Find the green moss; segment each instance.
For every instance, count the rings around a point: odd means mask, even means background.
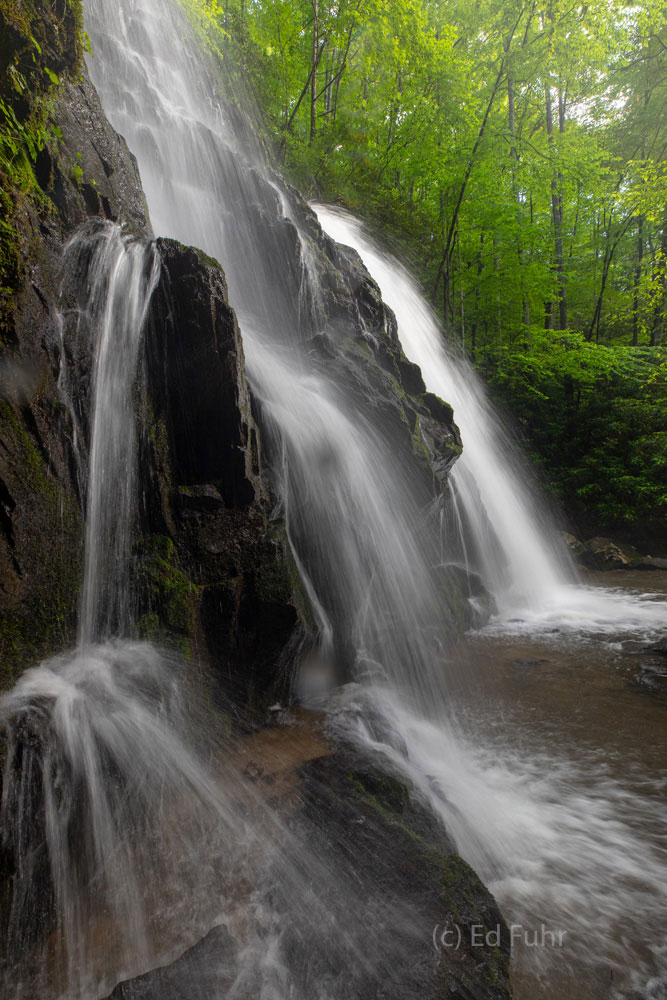
[[[173,639],[176,644],[183,644],[183,636],[191,638],[195,629],[195,620],[198,601],[198,589],[178,565],[177,555],[173,541],[167,536],[155,535],[142,540],[139,558],[140,602],[147,610],[139,621],[153,628],[153,638],[157,640],[160,630],[181,634]]]
[[[196,255],[200,263],[205,266],[214,268],[221,271],[223,270],[222,266],[217,259],[207,254],[202,250],[198,248],[193,248]]]
[[[160,637],[160,619],[158,615],[154,613],[147,613],[140,617],[134,627],[134,633],[136,638],[155,643],[159,641]]]
[[[51,475],[47,463],[12,406],[6,400],[0,400],[0,435],[5,455],[5,471],[3,477],[21,515],[16,522],[14,543],[22,567],[6,567],[4,608],[0,614],[0,686],[9,687],[20,672],[37,661],[71,644],[75,629],[81,566],[83,525],[80,511],[74,496]],[[16,591],[14,604],[7,591],[7,583]]]
[[[281,553],[276,550],[273,558],[264,560],[256,569],[254,575],[254,590],[260,601],[267,603],[276,603],[283,604],[290,603],[293,598],[293,586],[289,576],[286,572],[285,563]]]
[[[49,476],[44,459],[11,405],[4,400],[0,400],[0,424],[4,433],[10,440],[12,447],[12,453],[16,455],[18,460],[15,467],[19,476],[23,479],[25,486],[31,491],[49,502],[54,503],[58,498],[59,491],[53,479]]]
[[[55,138],[50,119],[53,99],[62,76],[77,75],[80,70],[83,48],[83,22],[81,0],[67,0],[61,5],[42,5],[33,0],[0,0],[0,331],[7,325],[13,299],[21,284],[21,255],[15,220],[29,201],[42,212],[51,206],[39,185],[35,171],[35,165],[39,152]]]
[[[191,628],[192,602],[198,593],[197,589],[188,578],[175,564],[175,551],[173,543],[168,537],[158,536],[152,540],[155,544],[155,549],[145,562],[144,567],[147,571],[155,592],[159,596],[161,610],[167,624],[174,629],[186,632]]]
[[[421,420],[419,414],[417,414],[415,425],[411,437],[412,450],[419,463],[430,473],[432,470],[430,453],[425,441],[421,428]]]

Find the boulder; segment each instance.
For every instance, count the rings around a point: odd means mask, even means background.
[[[618,545],[608,538],[602,537],[595,537],[584,543],[578,553],[578,560],[586,567],[593,570],[611,570],[629,568],[631,561]]]
[[[318,984],[335,980],[337,992],[362,1000],[418,1000],[425,997],[465,1000],[500,1000],[511,996],[509,981],[509,933],[494,899],[471,868],[459,857],[447,835],[425,804],[419,802],[400,781],[355,752],[341,748],[329,756],[311,761],[302,768],[300,804],[291,821],[295,851],[301,842],[309,846],[299,861],[308,890],[308,906],[278,883],[272,893],[273,905],[281,912],[282,944],[290,968],[297,971],[303,996],[315,995]],[[441,936],[447,926],[459,947],[446,945],[450,938]],[[490,933],[489,944],[477,945]],[[318,859],[311,871],[309,858]],[[321,900],[321,918],[315,917]]]
[[[248,997],[279,983],[281,991],[294,997],[312,997],[322,992],[364,1000],[509,1000],[510,934],[495,901],[473,870],[458,856],[445,830],[428,807],[374,760],[343,744],[329,749],[319,740],[302,748],[304,763],[298,763],[299,744],[284,744],[270,761],[275,773],[267,776],[253,760],[245,768],[248,779],[274,797],[278,790],[281,830],[270,862],[250,901],[236,904],[235,919],[243,934],[237,941],[224,925],[214,928],[201,942],[166,966],[118,985],[108,1000],[174,1000],[225,995],[231,983],[243,982]],[[262,968],[244,961],[244,947],[272,957]],[[260,732],[249,738],[256,751],[266,735]]]

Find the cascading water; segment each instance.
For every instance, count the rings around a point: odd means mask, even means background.
[[[575,952],[560,961],[578,970],[595,948],[617,969],[628,955],[584,924],[615,921],[634,908],[637,924],[656,910],[653,897],[639,904],[643,874],[659,887],[665,867],[653,849],[617,812],[627,807],[648,818],[650,806],[610,780],[585,790],[580,769],[537,757],[522,762],[503,745],[482,746],[482,732],[465,740],[447,715],[443,665],[448,630],[440,619],[431,561],[438,544],[422,523],[421,498],[405,480],[380,423],[370,423],[322,372],[313,368],[302,345],[321,315],[317,266],[299,229],[280,220],[290,210],[239,113],[215,101],[215,84],[181,11],[169,0],[91,0],[85,13],[94,53],[89,66],[108,115],[138,158],[154,230],[200,246],[223,262],[243,333],[250,377],[274,437],[289,532],[317,616],[324,669],[348,659],[361,683],[344,689],[333,712],[341,729],[387,758],[418,787],[456,835],[460,849],[497,888],[512,918],[570,923],[577,933]],[[52,977],[44,958],[38,983],[13,972],[13,996],[101,996],[109,984],[183,948],[213,917],[212,885],[221,911],[226,901],[217,870],[227,844],[244,844],[249,834],[171,728],[169,670],[153,667],[151,648],[114,643],[30,671],[1,709],[13,734],[5,781],[5,817],[27,816],[52,845],[53,923],[65,970]],[[249,935],[229,996],[313,997],[312,974],[287,968],[275,919],[323,926],[320,946],[336,949],[347,972],[317,985],[322,998],[356,995],[365,969],[391,965],[392,928],[410,924],[400,912],[378,927],[355,887],[335,887],[335,873],[303,854],[293,863],[276,858],[268,878],[280,886],[284,909],[271,909],[269,891],[258,891],[254,919],[261,932]],[[528,568],[507,547],[505,526],[513,533],[511,486],[504,486],[496,518],[491,497],[485,523],[496,524],[504,557],[485,566],[492,585],[515,607],[522,593],[558,589],[567,578],[553,554],[545,556],[536,529],[522,547]],[[99,592],[108,609],[85,610],[84,641],[108,634],[125,616],[121,602]],[[28,869],[40,854],[20,823],[14,852],[26,867],[19,883],[32,893],[45,873]],[[95,942],[110,911],[123,932],[104,961]],[[82,828],[97,831],[80,863],[69,846]],[[96,567],[126,551],[126,536],[107,541]],[[360,914],[353,932],[368,934],[361,947],[346,934],[345,912]],[[14,926],[29,926],[26,897],[18,898]],[[101,914],[77,907],[98,888]],[[45,807],[34,817],[34,787],[41,784]],[[332,921],[325,894],[334,890],[338,920]],[[117,672],[127,657],[143,670]],[[123,890],[115,888],[114,864],[121,866]],[[460,487],[462,506],[478,503]],[[30,955],[30,941],[22,940],[15,951]],[[601,861],[590,874],[590,858],[598,850]],[[511,567],[509,591],[500,561]],[[186,874],[174,879],[174,857]],[[143,780],[145,760],[150,761],[150,783]],[[157,837],[155,854],[143,851]],[[276,834],[281,825],[264,817]]]
[[[616,633],[637,631],[648,637],[664,630],[664,604],[651,599],[641,600],[618,589],[595,588],[581,584],[570,559],[556,533],[550,516],[535,489],[528,486],[530,475],[518,459],[516,446],[486,397],[485,391],[469,362],[447,347],[437,320],[414,279],[399,262],[377,246],[359,221],[337,207],[314,205],[324,229],[336,240],[357,250],[397,318],[399,337],[406,355],[421,368],[427,387],[452,404],[464,444],[463,453],[451,474],[457,520],[455,537],[448,540],[451,551],[461,544],[464,557],[473,570],[479,571],[498,604],[500,629],[532,632],[557,627],[575,632]]]
[[[324,314],[316,262],[306,238],[290,215],[289,201],[256,143],[249,142],[243,114],[215,101],[216,83],[180,9],[168,0],[155,0],[130,8],[99,1],[88,5],[88,28],[95,54],[89,68],[111,123],[124,135],[138,160],[153,226],[157,232],[200,247],[224,263],[232,303],[239,318],[249,377],[284,460],[278,470],[291,540],[320,622],[320,671],[333,677],[370,671],[378,680],[385,678],[432,710],[444,699],[437,656],[445,644],[447,628],[440,612],[431,567],[430,541],[420,531],[420,505],[426,501],[407,480],[380,420],[374,422],[310,359],[303,343],[317,331],[318,318]]]
[[[91,402],[92,422],[87,478],[87,502],[84,575],[80,619],[80,642],[82,646],[115,635],[126,635],[129,628],[129,567],[136,485],[136,416],[133,396],[143,327],[158,271],[158,260],[153,248],[134,241],[124,240],[118,227],[109,226],[93,236],[81,235],[70,244],[64,267],[75,272],[74,259],[89,257],[85,319],[89,319],[87,334],[95,337],[92,382],[95,394]]]
[[[480,572],[501,609],[510,613],[548,600],[556,589],[574,580],[574,569],[553,531],[548,514],[542,510],[537,495],[528,491],[525,470],[519,470],[515,449],[485,398],[484,389],[468,361],[447,351],[437,321],[413,280],[404,269],[386,258],[364,234],[361,224],[337,209],[314,205],[324,229],[339,242],[357,248],[397,318],[401,343],[407,356],[421,367],[428,388],[452,404],[464,443],[464,453],[453,469],[451,480],[468,532],[468,547],[474,547],[475,555],[471,568]]]
[[[2,970],[6,997],[81,1000],[106,995],[119,980],[170,959],[209,928],[220,911],[225,888],[217,870],[223,850],[229,864],[229,843],[243,844],[242,826],[183,739],[183,710],[175,662],[145,643],[128,642],[130,545],[134,527],[136,442],[134,392],[143,324],[157,278],[158,262],[152,245],[124,237],[116,225],[80,233],[68,246],[64,262],[65,281],[73,286],[79,307],[62,316],[63,367],[79,358],[90,372],[90,456],[79,476],[87,491],[87,530],[78,650],[26,671],[13,691],[0,700],[0,721],[7,734],[0,821],[3,849],[14,862],[13,894]],[[61,378],[61,388],[73,384],[73,378]],[[81,401],[67,400],[74,414]]]

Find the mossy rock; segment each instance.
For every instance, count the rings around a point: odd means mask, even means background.
[[[70,483],[57,475],[43,449],[42,442],[27,430],[26,421],[30,422],[38,434],[34,413],[24,408],[20,411],[5,400],[0,400],[0,488],[2,492],[2,513],[0,520],[0,686],[9,687],[24,669],[71,644],[75,633],[82,562],[83,518]]]
[[[321,927],[312,925],[313,906],[303,908],[299,891],[282,892],[280,878],[272,889],[272,906],[281,914],[282,944],[290,965],[303,979],[298,984],[306,996],[333,974],[342,993],[367,1000],[381,996],[387,1000],[472,1000],[509,1000],[509,933],[495,901],[471,867],[457,854],[447,833],[428,807],[378,761],[343,746],[330,755],[310,762],[301,768],[300,804],[292,820],[292,838],[281,855],[281,870],[292,863],[306,881],[308,894],[326,915],[326,948],[321,948]],[[461,947],[450,951],[434,947],[435,929],[454,919],[462,929]],[[471,928],[480,929],[485,943],[480,947],[472,944]],[[498,947],[484,939],[488,931],[498,932]]]
[[[195,636],[199,591],[179,565],[175,545],[170,537],[162,535],[152,535],[141,540],[137,557],[138,603],[143,612],[135,627],[138,634],[144,629],[150,630],[154,641],[162,635],[180,648],[186,648],[189,656],[191,650],[189,643],[184,645],[183,638]],[[181,637],[175,640],[174,633]]]

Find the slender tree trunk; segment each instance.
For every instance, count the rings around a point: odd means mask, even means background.
[[[514,81],[510,74],[507,81],[508,89],[508,126],[510,137],[510,156],[512,163],[512,186],[516,207],[516,215],[518,231],[517,253],[519,262],[520,272],[526,265],[521,235],[522,210],[515,170],[519,158],[516,146],[516,125]],[[525,294],[522,294],[522,320],[525,325],[530,324],[530,309]],[[525,287],[522,278],[522,292]]]
[[[459,288],[460,322],[460,339],[462,348],[465,350],[465,338],[466,334],[465,325],[464,283],[463,282],[463,271],[461,251],[461,239],[459,234],[457,241],[458,273],[459,271]]]
[[[319,0],[312,0],[313,15],[311,78],[310,125],[310,142],[313,142],[316,132],[316,117],[318,65],[321,55],[319,41]]]
[[[480,231],[480,239],[479,248],[477,254],[477,279],[475,287],[475,303],[474,320],[471,327],[471,357],[475,359],[477,344],[477,334],[480,311],[481,283],[481,278],[483,271],[483,261],[484,231]]]
[[[464,175],[459,191],[453,214],[446,231],[444,247],[435,282],[432,296],[434,300],[441,277],[445,282],[448,297],[449,280],[449,273],[451,269],[451,256],[457,229],[458,219],[479,147],[483,139],[491,112],[504,75],[504,61],[500,68],[479,129]]]
[[[664,219],[661,240],[661,245],[660,264],[662,271],[660,280],[661,286],[661,292],[655,305],[653,321],[651,327],[650,346],[660,346],[663,342],[667,318],[667,277],[664,270],[667,266],[667,219]]]
[[[632,220],[630,215],[620,227],[612,241],[611,232],[613,215],[610,213],[607,231],[607,243],[603,259],[600,286],[591,323],[586,335],[586,340],[591,341],[594,335],[597,341],[599,337],[603,302],[608,279],[616,249],[624,236]],[[667,240],[667,228],[664,236]],[[665,248],[667,252],[667,242]]]
[[[333,121],[335,124],[338,107],[338,96],[341,79],[346,67],[354,30],[352,26],[349,30],[346,42],[346,46],[342,58],[341,64],[339,69],[335,76],[333,83]]]
[[[633,333],[632,342],[633,346],[637,346],[639,337],[639,295],[642,272],[644,246],[643,227],[644,217],[640,215],[637,221],[637,264],[634,278],[633,301]]]
[[[562,330],[567,328],[567,310],[563,246],[563,214],[562,177],[559,171],[554,168],[551,181],[551,200],[554,235],[555,267],[557,278],[559,301],[559,307],[558,312],[559,324],[558,328]],[[555,146],[551,90],[548,80],[545,89],[546,127],[549,147],[553,156],[555,152]],[[559,121],[561,129],[564,129],[564,100],[559,92]],[[550,312],[553,320],[553,306]]]
[[[515,143],[515,95],[513,78],[508,74],[507,87],[508,85],[508,125],[510,136],[510,155],[515,162],[518,158]]]

